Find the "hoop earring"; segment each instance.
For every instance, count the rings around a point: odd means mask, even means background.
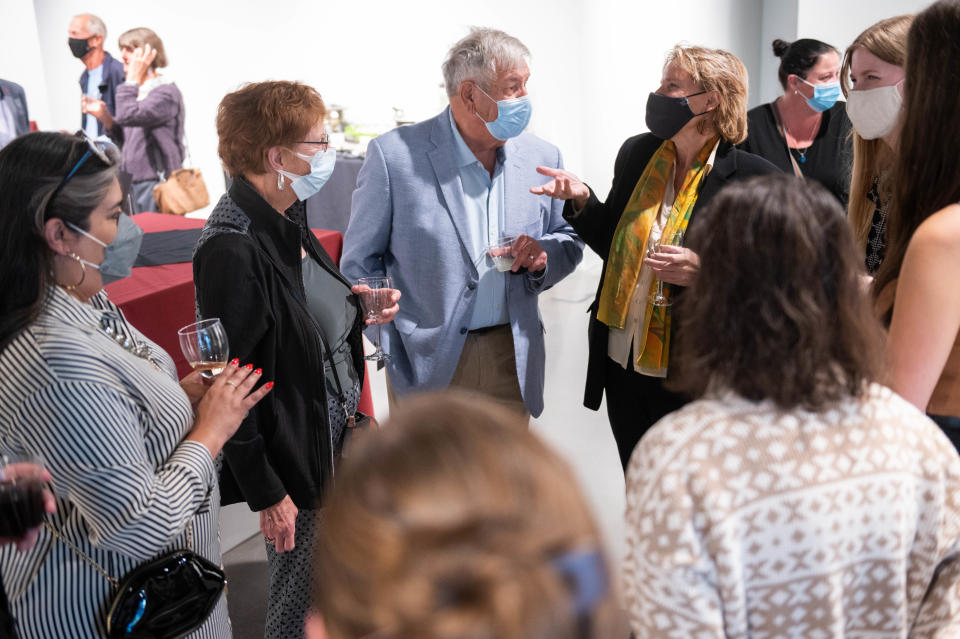
[[[85,265],[81,258],[76,253],[71,253],[66,256],[72,258],[79,264],[81,268],[81,276],[80,281],[73,285],[68,285],[58,284],[67,291],[71,291],[76,289],[84,283],[86,274]]]
[[[285,187],[283,175],[278,173],[277,186],[277,187],[279,191],[283,191]]]

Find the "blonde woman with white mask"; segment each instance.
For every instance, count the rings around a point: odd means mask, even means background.
[[[881,264],[885,253],[888,218],[888,206],[892,197],[892,173],[896,157],[897,142],[902,124],[902,98],[905,75],[904,66],[908,31],[913,19],[913,15],[903,15],[883,20],[868,28],[856,38],[846,51],[841,72],[841,86],[847,99],[846,110],[854,130],[852,134],[854,155],[848,211],[848,217],[859,247],[864,250],[864,261],[868,273],[873,274]]]

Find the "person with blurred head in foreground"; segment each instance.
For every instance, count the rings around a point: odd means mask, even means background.
[[[527,429],[525,418],[478,395],[452,392],[412,397],[399,406],[383,429],[362,443],[342,467],[328,499],[314,560],[315,612],[307,621],[307,639],[358,639],[366,637],[408,639],[597,639],[617,636],[610,623],[613,601],[600,535],[581,492],[568,466]]]
[[[703,214],[688,243],[701,256],[702,268],[679,304],[681,331],[676,353],[676,386],[699,399],[660,420],[634,450],[627,473],[627,555],[624,569],[625,597],[636,638],[957,636],[960,630],[960,459],[943,432],[917,408],[875,381],[880,373],[882,333],[861,283],[862,252],[854,250],[851,231],[835,198],[821,185],[784,175],[759,178],[727,187]]]

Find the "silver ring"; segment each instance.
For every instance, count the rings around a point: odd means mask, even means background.
[[[529,257],[530,260],[533,261],[535,260],[535,256],[532,254],[530,254]]]
[[[230,385],[235,387],[237,386],[234,382],[230,381],[226,381],[225,383],[226,385]]]

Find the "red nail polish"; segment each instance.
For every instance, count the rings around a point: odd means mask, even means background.
[[[253,367],[252,363],[248,363],[244,368],[247,370],[251,370]]]
[[[239,363],[239,362],[238,358],[234,358],[230,363],[232,365],[238,365]]]
[[[260,368],[258,368],[254,370],[254,374],[259,375],[257,376],[262,375],[262,369]]]
[[[274,385],[274,382],[272,381],[268,382],[265,385],[267,389],[272,389]]]

